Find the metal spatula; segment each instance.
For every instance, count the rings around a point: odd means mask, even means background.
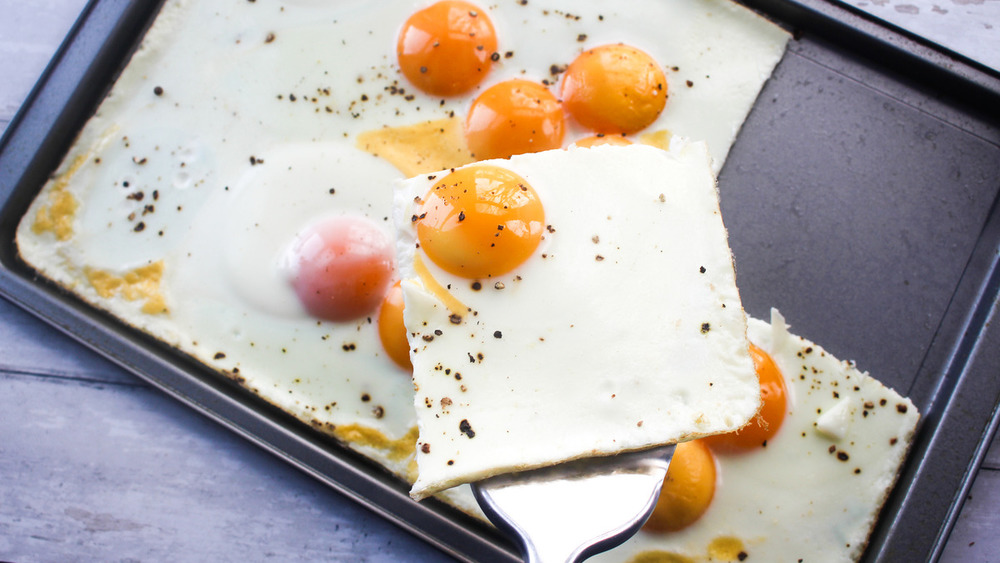
[[[674,449],[672,445],[651,450],[608,457],[585,459],[545,468],[496,476],[473,484],[472,488],[479,505],[494,525],[518,539],[525,561],[532,563],[552,563],[577,562],[618,545],[636,533],[648,517],[656,503]]]

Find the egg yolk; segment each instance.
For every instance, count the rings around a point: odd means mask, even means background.
[[[409,355],[409,348],[406,329],[403,322],[404,301],[401,288],[401,284],[398,280],[386,293],[379,311],[378,322],[378,333],[383,347],[391,359],[402,368],[408,371],[412,371],[412,366]]]
[[[561,148],[564,132],[564,112],[557,99],[544,85],[527,80],[515,79],[499,83],[487,89],[473,101],[466,119],[465,133],[470,151],[477,160],[497,158],[507,158],[513,155]]]
[[[365,218],[344,216],[331,218],[312,226],[296,238],[289,255],[293,274],[290,280],[293,288],[306,310],[315,317],[333,321],[347,321],[362,317],[374,311],[382,300],[393,273],[394,249],[392,239],[377,225]]]
[[[424,199],[420,214],[414,216],[420,246],[431,261],[449,273],[472,279],[496,276],[509,272],[522,263],[534,252],[540,242],[544,220],[544,210],[536,192],[524,179],[509,170],[495,166],[477,165],[460,169],[447,175],[431,189]]]
[[[413,13],[401,28],[397,43],[397,57],[400,68],[406,78],[418,88],[432,95],[453,96],[466,92],[481,82],[491,69],[491,58],[497,51],[497,39],[493,25],[485,11],[466,1],[444,0]]]
[[[685,528],[699,519],[707,509],[714,496],[716,484],[716,465],[711,451],[702,440],[695,440],[677,445],[665,477],[657,503],[651,515],[642,528],[648,531],[657,532],[676,531]]]
[[[564,75],[561,91],[561,98],[569,114],[582,125],[601,133],[634,133],[646,127],[655,121],[664,108],[667,97],[667,84],[664,72],[653,58],[641,50],[621,44],[598,47],[584,52],[571,63]]]
[[[779,431],[787,411],[787,390],[783,376],[771,356],[759,347],[750,343],[750,354],[753,359],[758,377],[761,391],[762,405],[757,415],[738,431],[704,438],[715,451],[727,453],[735,453],[746,452],[761,447]]]
[[[591,147],[603,145],[622,146],[633,144],[630,140],[623,136],[619,135],[612,135],[598,134],[574,141],[573,145],[577,147]]]

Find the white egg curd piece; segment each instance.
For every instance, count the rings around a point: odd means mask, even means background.
[[[761,350],[781,382],[782,390],[765,395],[763,413],[780,394],[779,416],[769,421],[768,438],[739,445],[728,436],[697,440],[679,446],[653,517],[638,534],[617,549],[594,558],[599,561],[629,561],[633,563],[657,561],[695,562],[710,561],[856,561],[861,558],[880,511],[894,485],[913,438],[919,415],[913,403],[847,362],[840,361],[817,344],[790,333],[783,317],[773,309],[770,323],[750,318],[748,334],[752,344]],[[769,376],[761,373],[762,387]]]
[[[541,467],[574,459],[640,449],[737,429],[752,417],[760,404],[759,385],[747,348],[746,325],[706,144],[693,142],[667,151],[639,145],[574,148],[519,156],[416,177],[397,184],[394,213],[398,240],[397,257],[405,302],[404,319],[411,348],[419,435],[417,447],[418,478],[410,494],[417,498],[459,484],[505,472]]]

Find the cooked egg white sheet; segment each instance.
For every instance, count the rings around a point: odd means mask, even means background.
[[[819,561],[854,561],[860,559],[879,512],[893,486],[911,442],[919,416],[914,404],[849,363],[838,360],[817,344],[789,333],[783,317],[773,309],[770,323],[750,318],[748,335],[751,341],[769,353],[783,374],[788,391],[787,415],[779,432],[762,447],[751,452],[716,455],[717,489],[706,513],[691,526],[676,532],[653,533],[644,530],[618,548],[594,559],[605,561]]]
[[[145,39],[18,227],[17,248],[27,263],[74,294],[201,361],[308,424],[334,436],[411,480],[415,424],[409,376],[385,357],[367,317],[350,323],[321,322],[304,314],[283,283],[282,252],[303,228],[333,214],[359,215],[393,233],[389,220],[392,181],[404,175],[358,147],[362,133],[438,120],[459,120],[475,93],[502,79],[525,76],[557,82],[552,66],[566,65],[584,48],[606,42],[629,42],[648,50],[669,70],[671,94],[665,111],[650,129],[707,140],[717,169],[764,82],[781,57],[788,34],[741,6],[717,0],[574,3],[569,15],[560,2],[511,0],[485,6],[497,27],[502,55],[485,83],[467,96],[444,99],[425,95],[409,85],[395,67],[395,35],[403,20],[426,2],[406,0],[316,2],[308,0],[274,2],[167,0]]]
[[[509,471],[539,467],[591,455],[607,455],[740,428],[756,411],[761,401],[756,375],[747,351],[746,326],[706,145],[694,143],[667,151],[640,145],[556,150],[470,165],[468,169],[489,165],[512,171],[536,192],[544,208],[544,233],[536,251],[512,271],[485,279],[470,279],[442,269],[428,253],[429,243],[418,230],[431,202],[428,194],[451,181],[447,171],[402,182],[394,200],[399,241],[398,260],[406,306],[404,317],[410,340],[420,434],[417,457],[419,477],[411,494],[417,497],[454,485]],[[478,206],[461,210],[457,222],[476,220]],[[498,223],[507,219],[488,210]]]

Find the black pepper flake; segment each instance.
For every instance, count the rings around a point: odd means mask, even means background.
[[[704,322],[706,323],[702,323],[700,331],[702,334],[706,334],[711,330],[710,323]]]
[[[214,359],[217,360],[224,359],[226,356],[226,354],[222,352],[217,352],[216,354],[215,352]]]
[[[476,291],[478,291],[482,289],[482,285],[479,281],[475,281],[471,284],[471,288]]]
[[[383,418],[384,414],[384,409],[381,405],[377,405],[372,409],[372,413],[375,418],[379,419]]]
[[[464,221],[466,217],[463,210],[462,212],[461,210],[458,216],[458,221]]]
[[[693,87],[693,81],[689,80],[686,80],[686,84],[689,88],[692,87]]]
[[[342,349],[345,351],[352,351],[356,349],[356,345],[353,343],[349,343],[342,345]]]
[[[265,43],[270,43],[274,41],[276,36],[273,32],[269,32],[266,36],[265,39]]]
[[[859,474],[861,473],[861,469],[859,468],[855,468],[854,471],[855,474]]]
[[[493,62],[495,62],[499,61],[501,57],[499,53],[497,52],[493,52],[490,57]]]
[[[579,34],[577,38],[578,43],[579,42],[582,42],[586,41],[587,37],[587,35],[585,34]]]
[[[443,334],[443,333],[444,332],[439,329],[435,329],[434,332],[435,335],[440,336]]]
[[[512,51],[508,51],[504,53],[504,58],[511,58],[514,56],[514,52]]]
[[[884,398],[879,401],[880,406],[884,406],[887,404],[887,400]]]
[[[452,324],[460,324],[462,321],[462,316],[457,314],[454,314],[450,315],[449,320]]]
[[[595,257],[595,261],[603,261],[605,258],[601,255],[596,255]]]
[[[498,330],[493,333],[493,336],[498,339],[502,338],[502,332]]]
[[[836,450],[836,446],[832,445],[831,445],[828,450],[829,453],[833,454]]]
[[[897,404],[897,411],[900,413],[905,413],[909,410],[908,409],[907,405],[903,404]]]
[[[454,460],[448,460],[447,465],[452,466],[450,465],[454,465]]]
[[[889,444],[894,446],[898,442],[898,438],[894,437],[889,439]]]
[[[737,558],[739,561],[743,561],[747,559],[748,555],[745,551],[741,551],[737,554]]]
[[[844,461],[845,462],[849,459],[849,455],[846,452],[840,451],[837,452],[837,457],[840,461]]]
[[[705,267],[703,266],[702,265],[699,269],[700,273],[704,274],[707,271]]]
[[[361,401],[364,402],[369,402],[371,399],[370,395],[367,393],[365,393],[361,395]]]
[[[471,425],[467,419],[463,419],[459,424],[459,430],[467,435],[470,439],[475,437],[475,432],[472,428]]]
[[[494,288],[497,290],[502,290],[505,288],[505,284],[502,284],[504,283],[498,281],[494,284]]]
[[[140,221],[140,222],[136,224],[134,228],[133,227],[134,232],[142,232],[145,228],[146,227],[145,223]]]
[[[427,443],[423,443],[421,446],[421,452],[425,454],[431,453],[430,452],[430,445]]]
[[[147,158],[145,157],[140,157],[142,158],[137,157],[133,157],[132,159],[134,163],[139,165],[143,165],[147,163]]]
[[[430,342],[434,340],[434,336],[429,334],[426,334],[422,336],[422,339],[426,342]]]
[[[163,88],[161,86],[158,86],[154,87],[153,91],[156,96],[161,96],[164,92]]]

